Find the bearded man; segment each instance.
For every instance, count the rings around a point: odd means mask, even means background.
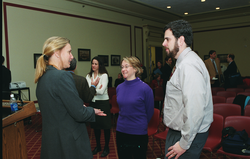
[[[164,40],[162,45],[165,47],[167,55],[176,59],[176,67],[175,71],[170,79],[167,83],[166,95],[164,105],[164,123],[169,129],[166,139],[165,152],[165,159],[176,158],[185,159],[190,158],[195,159],[199,159],[202,149],[206,142],[209,128],[213,120],[213,106],[210,82],[210,76],[204,63],[201,59],[190,47],[191,46],[193,37],[191,25],[187,21],[181,20],[177,20],[166,25],[164,29]]]

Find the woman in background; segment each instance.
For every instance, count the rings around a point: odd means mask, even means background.
[[[41,159],[53,159],[57,158],[64,159],[80,159],[84,158],[89,159],[93,158],[91,151],[90,143],[88,133],[86,127],[85,122],[95,122],[95,114],[101,116],[105,115],[101,110],[83,106],[83,102],[79,96],[72,76],[69,72],[62,70],[69,67],[70,67],[70,62],[73,58],[71,51],[71,46],[68,39],[61,37],[51,37],[45,41],[43,48],[43,53],[37,61],[35,78],[35,82],[37,85],[36,94],[42,117],[42,134]]]
[[[147,130],[148,124],[154,112],[154,101],[153,92],[151,88],[147,84],[142,81],[137,77],[142,73],[142,69],[140,66],[140,61],[135,57],[124,57],[122,61],[121,67],[121,71],[125,81],[119,85],[116,89],[117,95],[117,100],[119,107],[120,112],[119,113],[118,122],[117,120],[116,136],[117,148],[119,159],[128,159],[132,158],[139,159],[146,159],[147,146],[148,142],[148,135]]]
[[[158,74],[162,75],[164,70],[163,69],[162,62],[160,61],[158,61],[156,66],[157,67],[153,69],[153,71],[152,75],[153,79],[155,79],[154,75],[157,73],[160,73]]]
[[[155,74],[155,79],[153,80],[152,81],[150,85],[153,90],[154,90],[159,87],[162,87],[163,83],[163,79],[161,79],[161,75],[158,73]]]
[[[93,155],[94,155],[101,151],[100,136],[101,138],[101,129],[104,129],[105,143],[105,145],[104,150],[100,157],[106,157],[109,153],[109,147],[110,135],[111,123],[110,108],[108,92],[107,93],[108,85],[108,73],[101,58],[97,56],[92,59],[91,64],[91,69],[89,73],[87,74],[86,78],[88,82],[89,86],[91,86],[91,82],[96,80],[96,79],[100,78],[98,85],[96,87],[96,94],[90,104],[91,107],[103,110],[105,114],[107,114],[108,115],[104,117],[96,116],[96,122],[92,123],[91,124],[91,128],[95,129],[94,130],[96,141],[96,146],[94,150],[92,151]]]
[[[124,82],[124,81],[123,77],[121,73],[120,74],[119,72],[118,77],[115,81],[115,87],[116,87],[120,84]]]

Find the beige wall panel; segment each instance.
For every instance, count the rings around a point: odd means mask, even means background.
[[[31,88],[31,100],[36,100],[35,91],[36,86],[34,83],[34,75],[35,71],[33,61],[33,53],[42,53],[42,47],[45,40],[52,36],[62,36],[70,39],[72,48],[72,53],[77,59],[77,52],[78,48],[82,48],[91,49],[91,58],[98,55],[109,55],[109,65],[107,68],[109,75],[113,77],[113,84],[116,77],[117,77],[117,73],[121,71],[119,66],[111,66],[110,59],[110,54],[117,54],[122,56],[126,56],[130,55],[130,26],[119,25],[115,24],[96,21],[50,13],[14,7],[7,7],[7,14],[8,36],[9,46],[10,68],[12,75],[12,81],[25,81],[27,86]],[[90,62],[81,62],[78,62],[76,73],[77,74],[84,76],[90,71]]]
[[[197,33],[194,33],[194,50],[198,51],[201,58],[204,59],[204,55],[208,55],[209,51],[212,50],[216,50],[217,54],[226,54],[233,53],[235,56],[235,61],[243,77],[244,76],[250,76],[249,68],[250,50],[250,27],[244,27],[240,28],[236,28],[221,30],[210,31]]]
[[[136,56],[140,58],[141,62],[144,63],[145,61],[143,51],[143,38],[142,40],[143,36],[142,38],[143,35],[142,28],[135,28],[135,52]]]

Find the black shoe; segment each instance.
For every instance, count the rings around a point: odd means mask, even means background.
[[[93,156],[94,155],[101,151],[101,147],[95,147],[95,148],[92,152]]]
[[[104,148],[104,150],[102,154],[101,153],[101,157],[106,157],[109,153],[109,148]]]

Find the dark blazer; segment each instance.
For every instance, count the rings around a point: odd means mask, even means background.
[[[95,114],[93,108],[89,107],[84,107],[83,102],[79,96],[72,76],[69,72],[62,70],[58,70],[52,66],[48,66],[48,67],[45,73],[39,80],[37,84],[36,94],[41,112],[42,118],[42,139],[41,154],[40,158],[43,159],[89,159],[93,158],[88,134],[85,123],[88,122],[95,122]]]
[[[235,62],[233,60],[228,66],[226,70],[225,70],[223,74],[224,74],[225,80],[225,86],[226,88],[235,87],[237,86],[237,83],[236,83],[232,85],[230,83],[229,78],[231,75],[235,75],[237,72],[237,67]]]
[[[6,93],[10,91],[9,89],[9,85],[11,81],[11,71],[9,69],[2,65],[2,91],[4,91],[2,94],[2,99],[6,99],[9,100],[10,98],[10,93]]]
[[[237,67],[235,61],[232,61],[228,66],[226,70],[225,70],[223,74],[224,74],[225,78],[227,78],[231,75],[235,75],[237,72]]]
[[[94,96],[96,92],[96,89],[93,87],[89,87],[88,83],[85,77],[74,74],[76,73],[71,72],[72,75],[75,82],[76,88],[80,97],[84,102],[89,103],[90,103]]]
[[[118,79],[118,77],[115,81],[114,87],[115,86],[116,87],[120,84],[124,82],[124,81],[123,77],[122,79]]]
[[[165,83],[169,80],[172,70],[172,68],[166,63],[163,68],[162,76],[161,76],[163,80],[163,83]]]

